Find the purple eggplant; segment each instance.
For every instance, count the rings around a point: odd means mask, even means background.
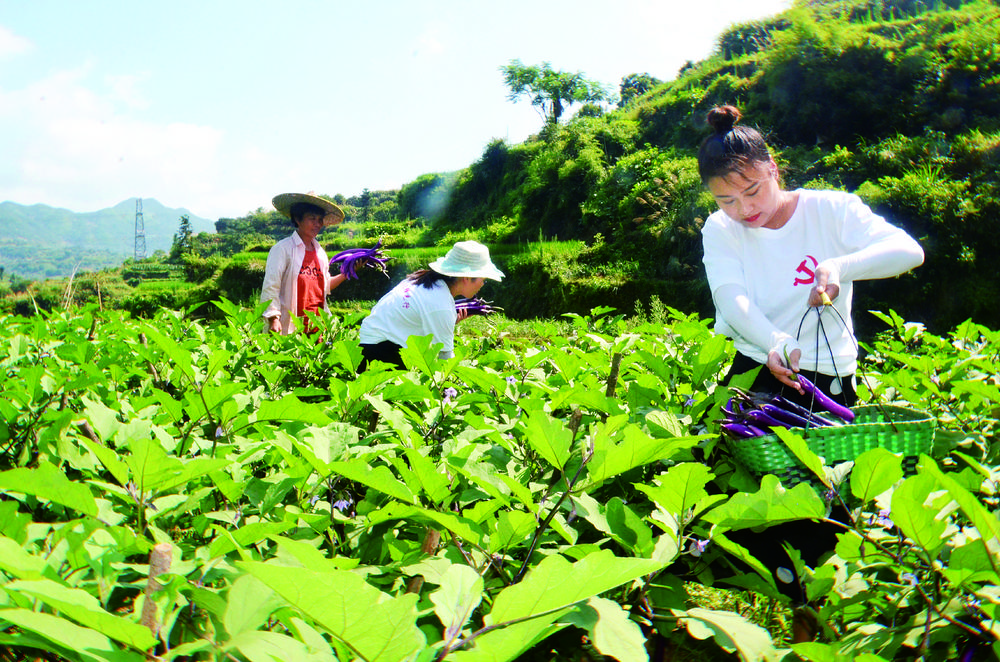
[[[387,264],[388,258],[381,250],[381,239],[371,248],[354,248],[341,251],[331,258],[330,263],[331,269],[336,263],[340,272],[349,279],[358,279],[357,270],[360,266],[373,267],[388,276]]]
[[[807,393],[812,395],[817,403],[827,411],[849,423],[854,420],[855,416],[854,412],[850,409],[840,404],[835,401],[805,377],[799,373],[797,379]]]

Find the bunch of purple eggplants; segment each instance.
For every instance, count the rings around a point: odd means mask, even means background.
[[[835,401],[802,375],[796,375],[797,379],[816,407],[808,408],[794,402],[779,394],[749,392],[732,387],[733,395],[723,409],[724,417],[721,423],[722,430],[730,438],[736,440],[771,435],[776,427],[795,428],[809,428],[844,425],[853,422],[855,415],[852,410]]]

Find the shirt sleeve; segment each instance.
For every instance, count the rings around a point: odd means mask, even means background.
[[[921,246],[903,230],[892,225],[876,214],[858,196],[850,195],[844,209],[843,228],[843,237],[846,244],[855,247],[855,251],[822,261],[817,268],[826,267],[830,273],[829,282],[839,286],[841,282],[887,278],[899,275],[921,265],[924,260],[924,252]]]
[[[752,303],[744,287],[731,283],[723,285],[713,292],[714,303],[719,314],[725,321],[729,328],[755,347],[759,348],[765,357],[772,350],[777,351],[782,356],[786,356],[796,349],[801,349],[794,337],[775,326],[756,305]]]
[[[289,259],[288,252],[282,249],[281,244],[277,244],[269,251],[266,263],[260,301],[270,303],[262,315],[266,319],[273,317],[280,316],[280,292],[282,275],[287,268]]]

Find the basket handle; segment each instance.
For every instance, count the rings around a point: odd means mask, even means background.
[[[833,365],[836,379],[842,380],[836,366],[836,360],[822,321],[822,309],[828,308],[832,310],[846,330],[855,348],[857,354],[860,359],[860,347],[855,335],[851,332],[848,324],[827,294],[824,292],[820,294],[823,307],[809,307],[800,320],[795,339],[799,339],[803,325],[811,309],[815,309],[817,316],[817,322],[814,372],[818,374],[820,334],[822,334]],[[861,378],[872,397],[872,402],[879,408],[885,419],[892,428],[894,432],[898,431],[888,412],[865,375],[861,373]],[[814,396],[810,403],[810,412],[815,401]]]

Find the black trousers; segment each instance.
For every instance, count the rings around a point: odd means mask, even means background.
[[[746,529],[726,532],[728,538],[744,547],[770,570],[779,590],[795,602],[805,603],[805,596],[791,560],[783,548],[785,542],[799,552],[804,563],[814,568],[823,556],[835,548],[837,534],[844,530],[831,523],[804,520],[775,525],[760,531]],[[816,409],[809,394],[803,395],[781,383],[763,366],[748,391],[779,394],[807,408]],[[808,379],[836,401],[848,407],[853,407],[858,400],[852,375],[841,376],[841,393],[831,394],[831,388],[836,378],[811,371],[801,370]],[[762,365],[747,356],[737,353],[732,366],[723,381],[727,385],[733,376],[743,373]],[[841,506],[835,506],[829,518],[846,524],[850,521],[847,511]]]
[[[358,372],[364,372],[367,368],[370,362],[376,360],[396,365],[399,369],[404,370],[406,369],[400,354],[402,346],[387,340],[376,344],[361,344],[362,352],[362,361],[358,368]]]

